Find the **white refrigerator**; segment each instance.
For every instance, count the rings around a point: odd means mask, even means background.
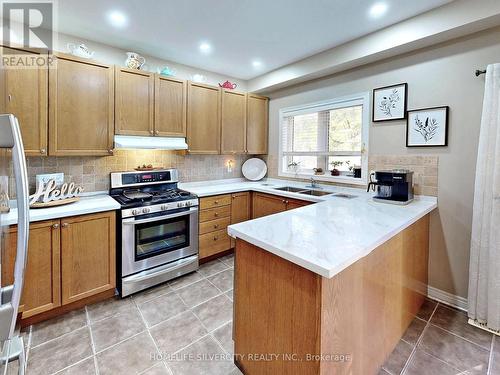
[[[3,238],[6,228],[2,221],[2,217],[6,212],[0,209],[0,226],[2,238],[0,242],[0,342],[2,353],[0,359],[0,374],[12,374],[18,366],[18,374],[24,374],[25,368],[25,360],[23,340],[16,332],[16,322],[24,279],[24,273],[27,259],[29,228],[29,197],[26,161],[18,121],[14,115],[0,115],[0,176],[5,183],[1,184],[3,197],[7,197],[9,176],[9,163],[12,163],[12,168],[15,180],[15,190],[17,206],[12,208],[11,215],[17,213],[17,250],[14,271],[14,285],[5,285],[1,281],[2,254],[4,254],[3,243]]]

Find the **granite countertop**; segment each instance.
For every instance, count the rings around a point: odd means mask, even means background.
[[[30,209],[30,221],[33,222],[87,214],[121,209],[119,203],[108,195],[103,193],[99,194],[82,196],[79,201],[65,205],[45,208]],[[1,220],[1,225],[12,225],[17,224],[18,214],[14,203],[11,206],[10,212],[2,215]]]
[[[309,184],[275,179],[267,179],[259,182],[247,182],[240,180],[212,181],[182,184],[182,188],[196,194],[200,197],[242,191],[256,191],[305,200],[314,201],[319,203],[228,226],[228,232],[230,236],[244,240],[307,269],[324,277],[331,278],[433,210],[437,207],[437,197],[417,196],[414,201],[405,206],[401,206],[376,202],[371,199],[373,194],[360,189],[321,185],[324,191],[353,194],[354,198],[349,199],[331,195],[315,197],[294,193],[282,192],[274,188],[284,186],[304,187]]]

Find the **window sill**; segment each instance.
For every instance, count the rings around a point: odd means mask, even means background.
[[[312,178],[317,181],[332,182],[341,184],[356,185],[367,185],[367,179],[365,175],[360,178],[356,178],[344,176],[332,176],[329,174],[319,175],[303,173],[297,173],[279,172],[278,175],[280,177],[294,178],[308,180]]]

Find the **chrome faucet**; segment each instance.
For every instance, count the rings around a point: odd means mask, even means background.
[[[318,186],[317,182],[312,176],[310,179],[310,185],[305,186],[308,188],[318,189],[322,189],[322,187]]]

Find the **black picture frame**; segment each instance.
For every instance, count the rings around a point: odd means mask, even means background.
[[[437,106],[435,107],[431,107],[415,109],[407,111],[408,115],[407,114],[406,129],[406,147],[448,147],[449,120],[450,106]],[[410,145],[409,142],[410,115],[416,112],[434,111],[437,110],[445,110],[445,129],[444,142],[443,144],[415,145]]]
[[[408,99],[408,83],[400,83],[397,84],[381,87],[376,88],[372,90],[372,122],[375,123],[393,121],[399,121],[407,119]],[[382,90],[386,90],[397,87],[400,87],[403,86],[405,91],[404,99],[404,103],[403,116],[401,117],[394,117],[383,119],[375,119],[375,107],[376,103],[375,102],[376,92]]]

